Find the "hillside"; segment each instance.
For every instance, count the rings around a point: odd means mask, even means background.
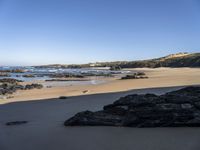
[[[200,53],[179,53],[177,54],[172,54],[164,57],[146,60],[134,61],[124,61],[106,62],[102,62],[85,64],[77,65],[79,64],[65,65],[58,65],[60,64],[53,65],[37,66],[35,67],[39,67],[46,68],[44,67],[63,68],[77,68],[96,67],[107,67],[126,68],[142,68],[146,67],[149,68],[168,67],[200,67]]]
[[[150,68],[165,67],[200,67],[200,53],[191,53],[193,54],[185,53],[177,53],[179,54],[174,54],[159,58],[146,60],[136,61],[122,61],[114,62],[98,63],[98,66],[104,67],[113,66],[118,66],[122,68],[141,68],[146,67]]]

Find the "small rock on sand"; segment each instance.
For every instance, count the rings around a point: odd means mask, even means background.
[[[27,121],[15,121],[11,122],[7,122],[6,124],[7,126],[18,125],[25,124],[29,122]]]
[[[64,96],[60,96],[59,99],[67,99],[69,97]]]
[[[86,90],[82,91],[82,93],[88,93],[89,91],[90,90]]]

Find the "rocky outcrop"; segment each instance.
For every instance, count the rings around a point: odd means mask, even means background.
[[[23,81],[19,80],[18,80],[10,78],[3,78],[5,79],[0,79],[0,95],[3,95],[12,94],[18,90],[24,89],[23,88],[23,86],[18,84],[18,83]]]
[[[1,73],[24,73],[26,71],[22,69],[11,69],[9,70],[0,70]]]
[[[4,83],[17,84],[18,82],[22,82],[23,81],[11,78],[2,78],[4,79],[0,79],[0,83]]]
[[[42,89],[43,87],[43,85],[41,84],[27,84],[26,86],[25,84],[24,90],[37,89]]]
[[[192,126],[199,127],[200,125],[200,87],[187,87],[180,90],[175,91],[158,96],[153,94],[138,95],[136,94],[130,95],[123,97],[116,101],[112,104],[104,106],[103,110],[95,112],[87,111],[81,112],[77,114],[73,117],[65,121],[64,125],[67,126],[116,126],[139,127],[194,127]]]
[[[49,82],[64,82],[71,81],[69,82],[74,81],[90,81],[90,79],[48,79],[44,81]]]
[[[23,75],[23,77],[28,78],[34,78],[36,76],[32,74],[25,74],[27,75]]]
[[[35,89],[39,89],[43,88],[43,85],[41,84],[33,84],[21,85],[18,83],[23,81],[19,80],[18,80],[10,78],[3,78],[5,79],[0,79],[0,95],[7,95],[15,93],[18,90],[26,90]]]
[[[144,79],[148,78],[144,72],[136,72],[138,73],[134,73],[133,75],[127,75],[123,77],[121,77],[122,80],[127,79]]]
[[[60,73],[58,74],[50,74],[49,77],[52,78],[84,78],[84,76],[83,75],[79,75],[68,73]]]
[[[121,67],[119,66],[112,66],[111,65],[110,70],[113,71],[121,70]]]
[[[0,85],[0,95],[3,95],[12,94],[18,90],[22,90],[25,88],[21,85],[15,84],[4,83]]]

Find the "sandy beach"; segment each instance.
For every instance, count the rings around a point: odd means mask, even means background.
[[[150,79],[127,80],[109,79],[109,82],[96,85],[86,85],[50,88],[45,88],[40,90],[20,91],[14,95],[14,98],[6,100],[1,100],[0,111],[0,150],[45,150],[43,149],[54,150],[56,149],[61,150],[78,150],[82,149],[87,150],[109,150],[113,149],[120,150],[128,150],[132,149],[137,150],[175,150],[179,149],[186,150],[199,150],[200,146],[199,142],[200,136],[200,128],[139,128],[105,127],[64,127],[63,122],[78,112],[86,110],[96,111],[101,109],[104,105],[109,104],[118,99],[119,97],[135,93],[154,93],[159,95],[174,90],[182,88],[183,86],[200,84],[200,69],[182,68],[176,69],[161,68],[157,69],[139,69],[147,73]],[[29,122],[27,124],[16,126],[6,126],[5,123],[11,121],[15,121],[18,120],[25,120]],[[57,97],[66,95],[69,98],[62,100]],[[83,93],[84,89],[89,91],[87,93]]]
[[[0,104],[5,103],[16,101],[39,100],[43,99],[56,98],[62,96],[68,96],[89,95],[91,94],[102,93],[119,92],[126,91],[134,89],[142,89],[147,88],[164,87],[183,86],[192,85],[196,85],[200,84],[200,69],[196,68],[159,68],[155,69],[143,68],[138,68],[134,69],[130,69],[128,70],[137,71],[141,71],[146,73],[149,78],[148,79],[126,80],[120,80],[119,81],[120,77],[116,78],[109,77],[101,78],[101,80],[107,81],[100,84],[87,85],[81,84],[83,85],[64,86],[60,86],[49,88],[45,88],[37,90],[23,91],[19,91],[13,95],[14,97],[10,99],[0,101]],[[83,92],[83,91],[87,91],[88,92]]]
[[[0,137],[0,150],[200,150],[200,51],[199,47],[200,23],[200,0],[172,0],[168,1],[130,0],[8,0],[0,0]]]
[[[199,141],[200,135],[200,128],[140,128],[104,127],[64,127],[62,122],[81,110],[97,110],[101,109],[103,105],[111,103],[119,97],[131,93],[147,93],[152,92],[157,94],[161,94],[181,87],[174,87],[172,88],[161,88],[137,90],[126,92],[121,92],[105,94],[99,94],[80,96],[71,97],[67,100],[53,99],[39,101],[31,101],[17,102],[6,104],[0,106],[0,150],[12,150],[16,149],[25,150],[42,150],[44,149],[53,150],[57,149],[62,150],[66,149],[75,150],[85,149],[89,150],[93,150],[95,149],[100,150],[104,149],[105,150],[115,149],[120,150],[122,149],[127,150],[133,149],[140,150],[163,150],[168,149],[175,150],[179,149],[186,150],[198,150],[200,147]],[[14,120],[26,120],[30,122],[20,126],[13,126],[9,127],[4,125],[3,123]]]

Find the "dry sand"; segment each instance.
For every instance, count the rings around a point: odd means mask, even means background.
[[[162,94],[169,91],[181,88],[176,86],[188,85],[195,84],[195,85],[200,84],[200,69],[186,69],[166,69],[146,70],[151,78],[143,80],[132,80],[126,81],[114,80],[108,83],[100,85],[73,87],[67,87],[63,89],[59,89],[55,92],[51,89],[38,90],[30,91],[28,95],[22,94],[21,99],[20,98],[20,94],[16,99],[8,100],[8,102],[3,101],[0,107],[0,150],[175,150],[179,149],[184,150],[200,150],[200,128],[144,128],[140,129],[136,128],[108,127],[64,127],[63,122],[70,117],[79,111],[88,110],[96,111],[102,109],[102,106],[111,103],[122,96],[133,93],[149,93]],[[33,100],[24,100],[27,95],[27,99],[35,98],[42,98],[43,94],[47,97],[50,93],[50,97],[64,95],[80,95],[78,96],[72,96],[65,100],[57,99]],[[15,126],[5,126],[5,123],[9,121],[16,121],[19,120],[25,120],[29,121],[27,124]],[[85,96],[81,91],[84,90],[90,90]],[[42,95],[31,95],[40,93]],[[158,88],[151,88],[153,87],[160,87]]]
[[[139,69],[141,68],[132,69],[132,70],[143,71],[149,76],[149,79],[140,79],[124,80],[120,80],[116,78],[105,78],[108,82],[100,84],[94,85],[78,85],[62,87],[45,88],[41,90],[20,91],[15,94],[14,93],[14,98],[6,100],[1,100],[0,103],[7,103],[15,101],[23,101],[41,99],[55,98],[61,96],[73,96],[89,94],[104,93],[125,91],[135,89],[151,88],[156,87],[168,87],[175,86],[192,85],[196,85],[200,84],[200,69],[194,68],[167,68],[149,69],[145,68]],[[83,91],[89,91],[85,93]]]

